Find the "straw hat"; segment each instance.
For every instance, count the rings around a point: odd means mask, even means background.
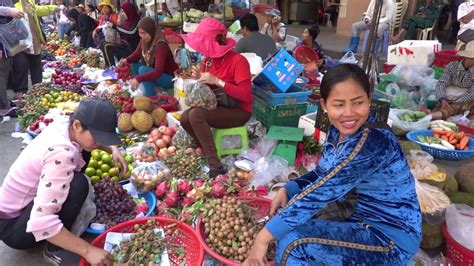
[[[462,51],[458,52],[458,55],[463,57],[468,58],[474,59],[474,41],[470,41],[466,46],[464,51]]]
[[[97,7],[100,12],[104,6],[109,6],[112,10],[112,12],[116,12],[115,6],[111,3],[111,0],[104,0],[100,3],[99,3],[98,7]]]

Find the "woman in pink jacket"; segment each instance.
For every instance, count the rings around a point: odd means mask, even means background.
[[[112,152],[113,158],[117,165],[121,164],[122,170],[126,172],[126,164],[115,145],[122,143],[115,131],[117,125],[116,112],[111,103],[94,99],[82,101],[69,121],[65,119],[55,121],[27,146],[10,168],[8,173],[0,190],[0,239],[11,248],[23,250],[34,248],[46,241],[45,257],[56,264],[65,263],[64,259],[67,250],[77,254],[84,258],[93,265],[111,265],[112,259],[110,255],[102,249],[93,246],[71,232],[71,228],[87,197],[89,190],[89,183],[86,176],[80,172],[86,163],[81,155],[83,151],[87,152],[99,148]]]

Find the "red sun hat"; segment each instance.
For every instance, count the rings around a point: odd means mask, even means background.
[[[226,38],[227,45],[221,45],[217,42],[216,37],[220,34],[227,35],[227,29],[223,23],[216,19],[212,18],[204,18],[200,23],[195,31],[191,33],[181,35],[186,44],[188,44],[191,48],[204,55],[211,58],[218,58],[224,55],[229,51],[233,49],[236,45],[236,41],[231,38]]]

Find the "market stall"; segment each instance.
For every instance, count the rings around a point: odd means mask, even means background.
[[[169,264],[202,265],[203,261],[214,260],[227,265],[237,265],[245,260],[257,234],[265,224],[271,201],[279,188],[296,177],[312,171],[319,162],[330,124],[327,114],[321,110],[319,86],[326,71],[318,66],[319,59],[311,49],[296,49],[292,56],[282,48],[265,62],[252,61],[253,71],[253,118],[243,127],[214,132],[217,151],[229,171],[212,179],[209,174],[209,165],[202,151],[179,123],[185,109],[198,107],[214,110],[218,100],[209,87],[198,84],[191,77],[191,68],[199,63],[203,56],[184,48],[174,55],[179,66],[173,92],[148,98],[132,88],[128,82],[132,77],[129,64],[106,69],[101,50],[76,48],[52,34],[43,52],[44,68],[43,83],[34,85],[21,103],[18,131],[29,135],[29,142],[56,120],[68,118],[82,99],[97,98],[111,101],[117,113],[122,156],[128,166],[125,174],[113,164],[112,154],[98,150],[92,151],[85,173],[92,181],[97,209],[84,231],[98,236],[91,244],[109,251],[119,262],[137,265]],[[439,248],[446,238],[447,247],[446,256],[456,265],[474,261],[472,239],[462,233],[472,232],[472,226],[462,217],[461,212],[474,213],[473,164],[463,163],[454,177],[439,165],[438,161],[466,161],[474,156],[474,121],[465,115],[433,120],[431,112],[437,101],[434,89],[443,67],[458,58],[443,56],[440,43],[423,41],[389,47],[387,74],[379,74],[380,83],[375,83],[370,113],[379,122],[389,124],[400,139],[412,173],[416,180],[416,190],[423,217],[423,249]],[[213,17],[230,22],[236,15],[225,5],[223,13],[190,9],[159,23],[165,27],[173,27],[181,23],[185,32],[191,32],[203,17]],[[341,60],[328,63],[327,68],[343,63],[358,63],[349,56]],[[415,257],[420,261],[431,259],[421,251]],[[274,246],[270,247],[268,261],[275,260]],[[171,31],[164,36],[179,36]],[[83,259],[80,265],[88,265]]]

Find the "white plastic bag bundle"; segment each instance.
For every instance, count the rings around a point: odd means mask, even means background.
[[[340,63],[357,64],[358,62],[356,58],[354,53],[352,51],[348,51],[339,61],[339,63]]]
[[[416,112],[406,109],[390,109],[389,115],[389,119],[393,121],[392,128],[396,134],[403,134],[409,131],[418,130],[423,130],[428,128],[430,124],[432,117],[431,115],[427,115],[417,121],[413,122],[404,121],[400,118],[403,116],[408,115],[415,113]]]
[[[419,150],[410,150],[410,155],[407,156],[407,160],[409,164],[410,170],[415,178],[418,180],[428,179],[430,176],[438,171],[438,169],[436,165],[432,163],[434,159],[429,153]]]
[[[447,208],[446,213],[446,222],[448,231],[452,238],[457,242],[466,248],[470,250],[474,251],[474,209],[464,204],[452,204]]]

